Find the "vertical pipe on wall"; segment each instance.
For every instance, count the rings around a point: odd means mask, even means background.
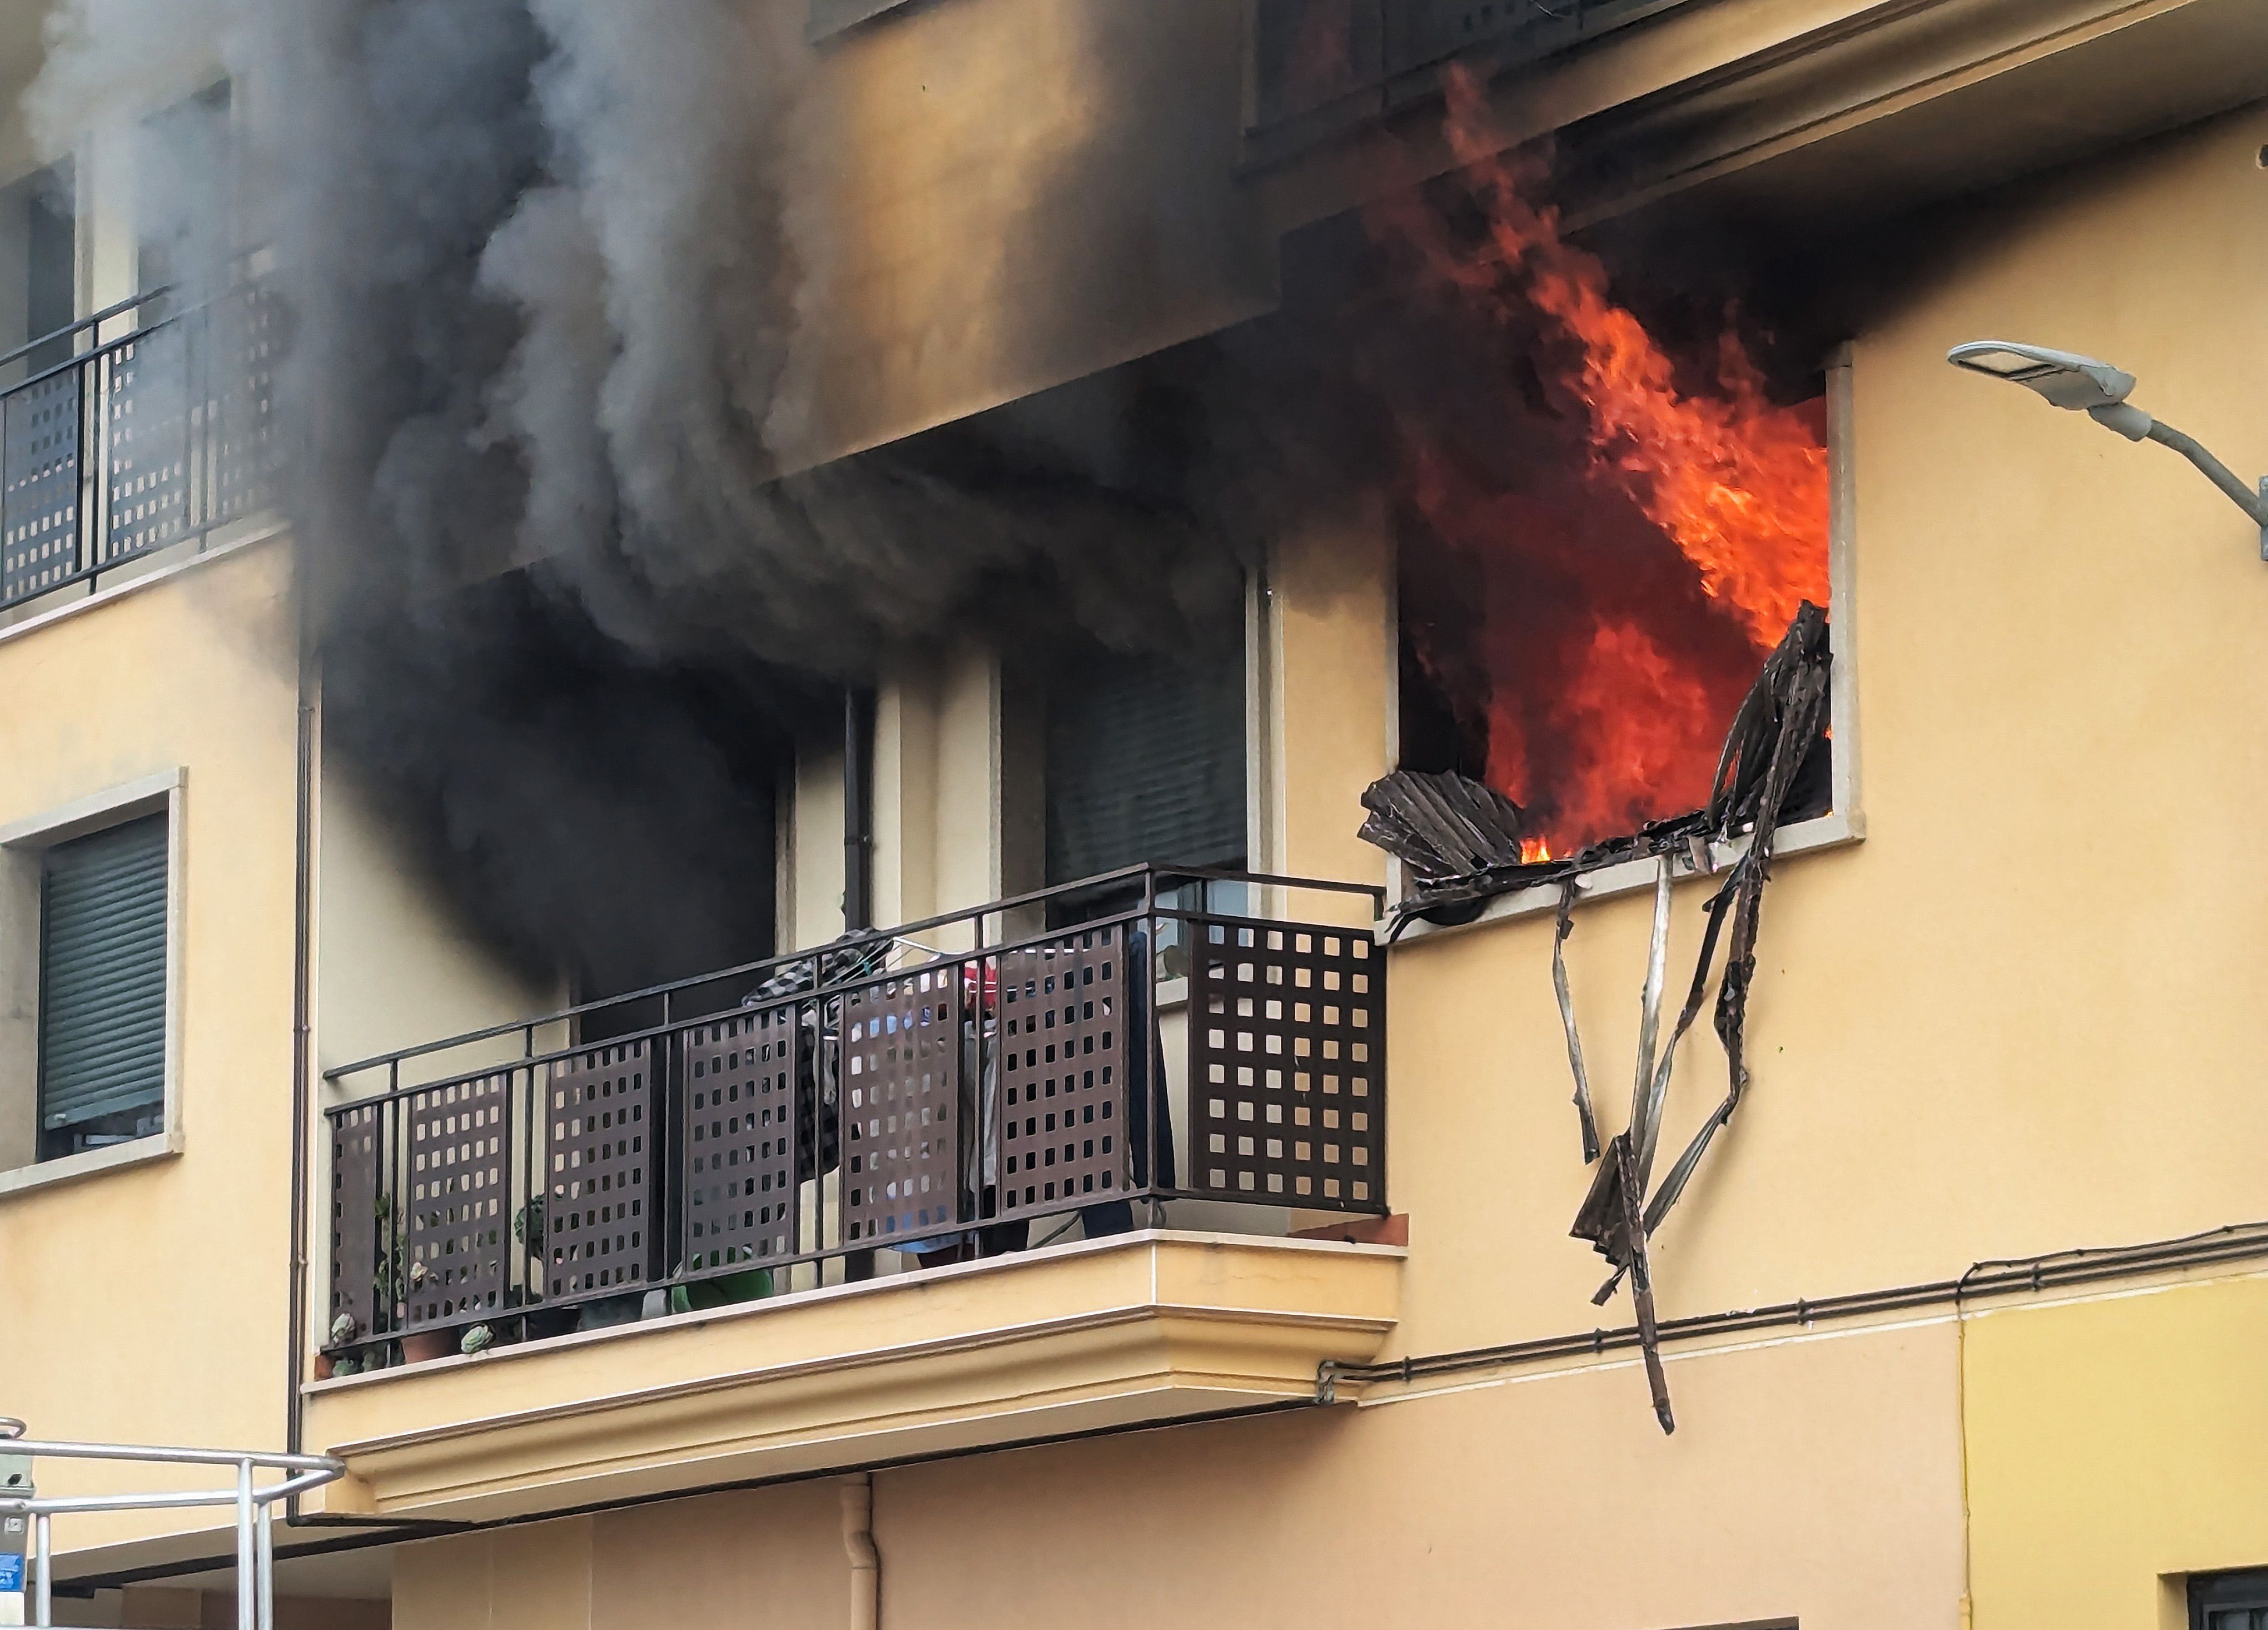
[[[296,1454],[303,1450],[302,1383],[306,1340],[309,1206],[308,1161],[313,1089],[311,1036],[313,860],[313,845],[315,761],[315,675],[305,583],[295,595],[300,623],[297,645],[293,933],[290,1206],[287,1279],[286,1452]],[[299,1496],[287,1496],[286,1524],[299,1516]]]
[[[850,1564],[850,1630],[879,1630],[880,1553],[872,1531],[872,1475],[863,1473],[842,1486],[843,1544]]]
[[[843,818],[845,854],[843,904],[844,931],[873,928],[873,769],[875,734],[876,694],[872,689],[851,687],[844,695]]]

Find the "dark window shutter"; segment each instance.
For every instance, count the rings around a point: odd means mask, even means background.
[[[39,1107],[41,1130],[50,1132],[130,1112],[155,1113],[162,1109],[166,1037],[167,817],[160,814],[52,847],[42,858]]]
[[[1056,886],[1147,860],[1203,866],[1241,865],[1246,855],[1245,696],[1241,653],[1233,650],[1197,658],[1107,656],[1082,665],[1050,687],[1045,746],[1047,880]]]

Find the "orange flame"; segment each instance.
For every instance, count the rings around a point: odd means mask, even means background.
[[[1373,232],[1415,249],[1422,280],[1462,312],[1511,332],[1541,314],[1568,347],[1535,361],[1580,406],[1589,466],[1575,480],[1585,491],[1481,492],[1429,446],[1409,448],[1409,494],[1433,535],[1488,579],[1482,611],[1489,780],[1543,815],[1550,845],[1564,852],[1705,802],[1718,746],[1741,691],[1806,598],[1826,605],[1829,472],[1820,403],[1775,404],[1739,335],[1727,329],[1715,349],[1712,390],[1681,391],[1676,365],[1633,313],[1612,299],[1603,262],[1563,240],[1557,212],[1525,195],[1541,179],[1535,161],[1496,151],[1476,82],[1452,71],[1447,134],[1480,218],[1479,233],[1462,232],[1413,193],[1376,207]],[[1602,535],[1643,524],[1614,519],[1631,508],[1677,551],[1706,623],[1713,605],[1748,649],[1744,656],[1673,603],[1677,595],[1616,579]],[[1573,616],[1589,627],[1538,627],[1537,551],[1591,593]],[[1557,664],[1545,685],[1536,668],[1545,645]]]

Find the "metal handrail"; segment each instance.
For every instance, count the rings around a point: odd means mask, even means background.
[[[1024,1249],[1025,1227],[1055,1213],[1086,1213],[1088,1226],[1128,1227],[1131,1206],[1183,1200],[1366,1213],[1385,1212],[1385,975],[1369,925],[1295,920],[1274,907],[1162,898],[1181,883],[1219,881],[1382,899],[1375,886],[1205,868],[1141,866],[591,1005],[585,1011],[659,996],[659,1022],[536,1048],[535,1030],[559,1019],[520,1021],[341,1067],[332,1079],[383,1068],[381,1080],[326,1107],[333,1162],[331,1333],[320,1346],[340,1366],[391,1368],[393,1342],[454,1328],[507,1344],[585,1304],[696,1287],[708,1280],[843,1261],[845,1276],[867,1277],[877,1248],[990,1254]],[[897,1112],[862,1128],[900,1089],[946,1095],[917,1150],[859,1147],[898,1136]],[[405,1081],[401,1058],[519,1034],[524,1049],[426,1080]],[[728,1157],[748,1170],[709,1193],[698,1147],[711,1114],[741,1117],[724,1135],[764,1140]],[[756,1069],[756,1045],[783,1074],[765,1084],[761,1135],[752,1079],[703,1109],[701,1076]],[[1054,926],[990,919],[1067,894],[1100,908]],[[1186,952],[1191,1022],[1169,1043],[1155,1017],[1177,1000],[1174,947]],[[1053,968],[1090,998],[1058,1014],[1029,984]],[[1057,1043],[1098,1058],[1057,1103]],[[671,1012],[668,995],[690,986],[726,992],[717,1012]],[[427,1248],[459,1220],[479,1237],[446,1262]],[[785,963],[799,976],[743,993],[724,982]],[[927,1035],[918,1056],[894,1040],[859,1062],[853,1051],[901,1033]],[[1174,1125],[1186,1114],[1188,1175],[1178,1181]],[[1018,1093],[1044,1088],[1042,1110],[1017,1109]],[[1047,1044],[1036,1067],[1017,1021]],[[605,1232],[618,1216],[641,1219],[625,1240]],[[953,1057],[933,1087],[924,1057]],[[844,1222],[861,1187],[864,1231]]]
[[[266,418],[267,406],[223,412],[212,400],[216,390],[233,394],[245,381],[216,372],[211,350],[222,328],[215,314],[232,301],[256,301],[267,292],[263,280],[247,276],[206,300],[164,314],[106,341],[101,325],[180,295],[174,284],[146,290],[0,356],[0,365],[21,361],[50,345],[71,343],[70,355],[0,389],[0,402],[12,413],[21,399],[44,409],[56,405],[37,393],[52,392],[76,421],[60,431],[61,446],[40,451],[29,469],[0,469],[0,519],[18,544],[66,545],[66,557],[31,569],[34,580],[0,579],[0,611],[10,611],[99,577],[175,544],[206,541],[216,529],[254,513],[263,501],[250,497],[275,471],[269,453],[252,426]],[[117,521],[113,481],[121,455],[118,390],[137,348],[149,348],[160,336],[173,336],[179,353],[179,380],[153,354],[149,389],[178,389],[181,398],[174,472],[159,484],[173,510],[163,527],[129,535]],[[133,452],[146,457],[150,427],[143,426]],[[67,487],[48,491],[46,483],[68,468]],[[154,493],[142,493],[136,504],[154,502]]]
[[[870,933],[873,941],[905,943],[913,936],[938,927],[974,921],[1145,878],[1225,882],[1366,896],[1381,916],[1388,901],[1384,886],[1210,867],[1172,865],[1155,861],[1138,864]],[[364,1058],[323,1071],[323,1080],[335,1084],[357,1075],[475,1044],[551,1027],[583,1016],[734,979],[768,974],[842,948],[843,940],[828,945],[788,952],[557,1009],[540,1016],[510,1021]],[[625,1043],[680,1028],[690,1019],[670,1019],[649,1030],[608,1039]],[[511,1061],[517,1066],[534,1060],[532,1054]],[[1180,914],[1164,908],[1151,914],[1174,916]],[[836,988],[821,983],[814,992]],[[839,982],[853,986],[862,980]]]
[[[56,1515],[233,1506],[237,1516],[237,1630],[273,1630],[274,1567],[272,1511],[275,1504],[344,1477],[344,1462],[328,1456],[37,1440],[24,1437],[25,1422],[0,1416],[0,1449],[14,1457],[123,1463],[229,1466],[237,1471],[230,1487],[107,1495],[0,1496],[0,1511],[32,1519],[32,1625],[43,1630],[52,1625],[53,1571],[52,1517]],[[264,1487],[254,1483],[255,1471],[282,1471],[291,1475]]]
[[[4,366],[57,342],[96,327],[141,306],[154,302],[175,292],[173,285],[166,284],[135,295],[21,345],[0,356],[0,366]],[[83,357],[74,357],[73,360],[84,360]]]

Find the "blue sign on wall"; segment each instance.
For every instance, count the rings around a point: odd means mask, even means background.
[[[0,1552],[0,1593],[23,1594],[25,1588],[25,1556],[19,1553]]]

